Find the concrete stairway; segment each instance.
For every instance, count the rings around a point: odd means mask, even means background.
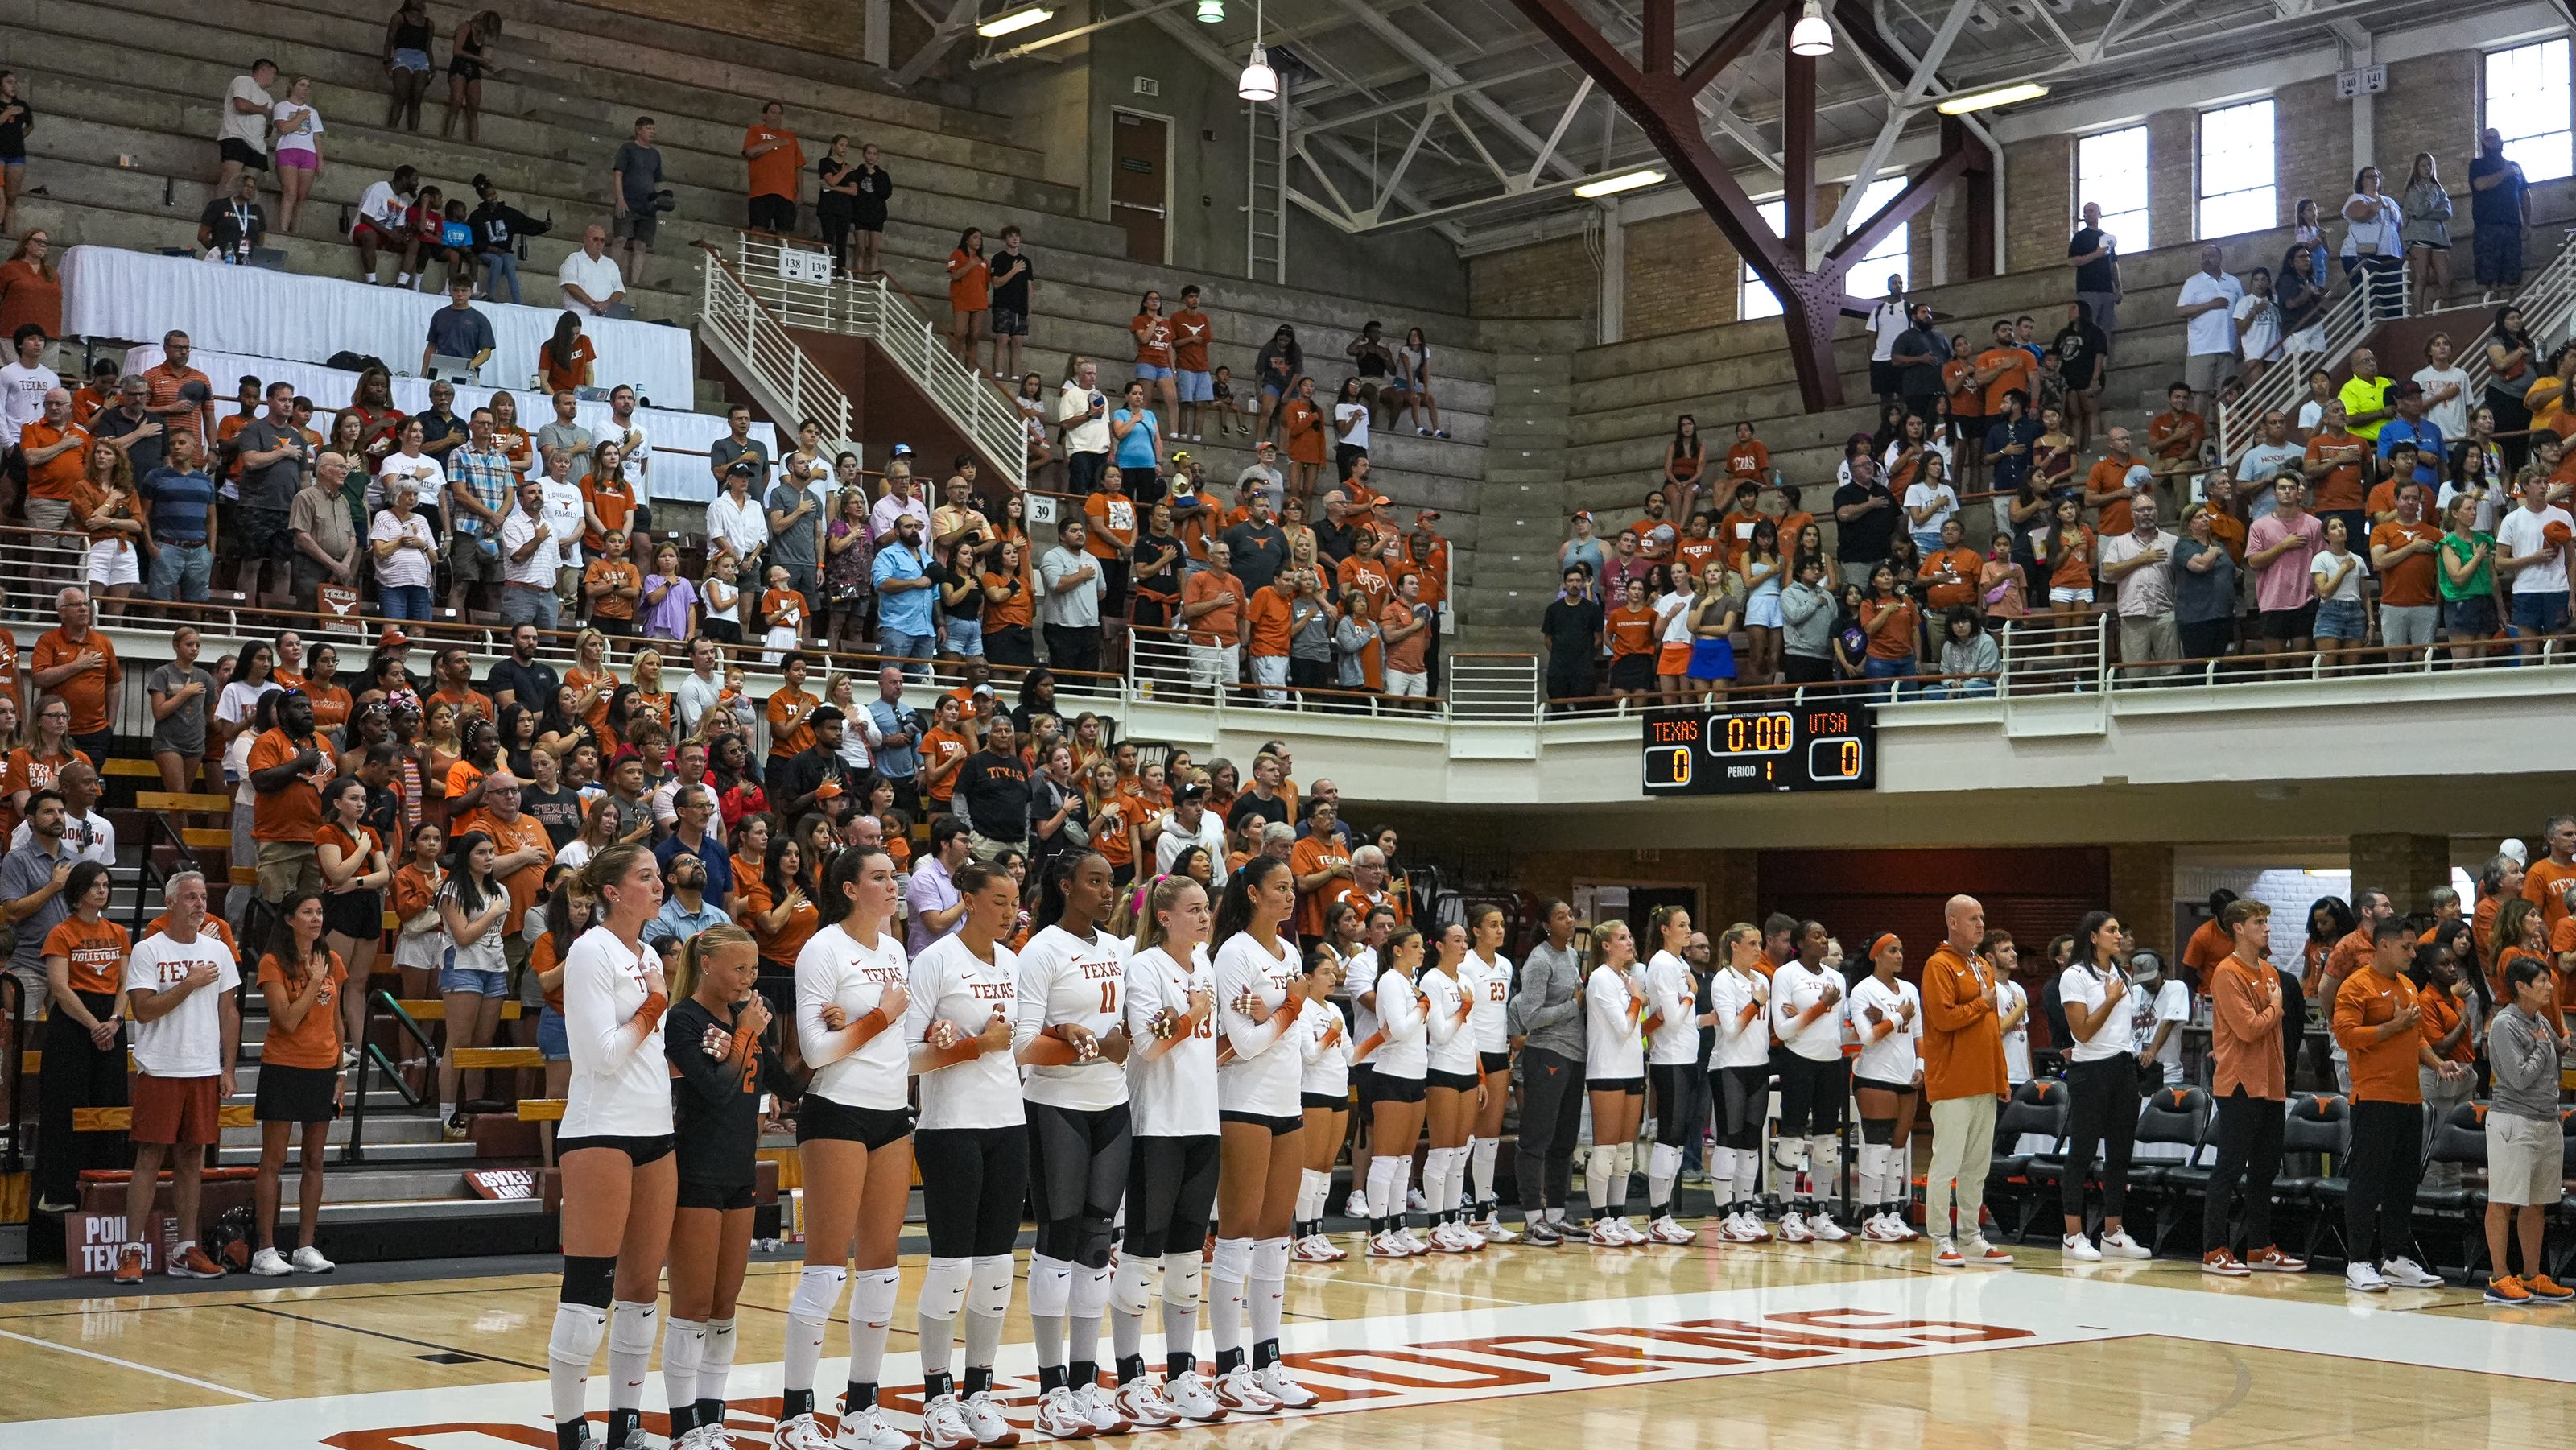
[[[1577,321],[1507,324],[1518,350],[1496,356],[1496,402],[1478,522],[1477,569],[1454,593],[1459,651],[1525,652],[1534,648],[1537,619],[1554,592],[1556,543],[1564,536],[1568,513],[1565,461],[1572,402],[1573,354],[1585,328]]]

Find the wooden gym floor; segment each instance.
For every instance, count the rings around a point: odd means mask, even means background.
[[[2176,1445],[2547,1450],[2576,1442],[2576,1309],[2490,1310],[2465,1289],[2346,1296],[2338,1274],[2212,1282],[2187,1260],[2064,1271],[2053,1248],[2022,1250],[2012,1271],[1934,1272],[1922,1246],[1489,1249],[1471,1257],[1292,1267],[1287,1335],[1293,1363],[1327,1403],[1305,1415],[1162,1433],[1174,1446],[1372,1450],[1410,1437],[1425,1450],[1636,1445],[1644,1450],[1806,1450]],[[0,1450],[485,1450],[552,1446],[542,1365],[556,1282],[546,1275],[373,1282],[227,1280],[204,1293],[86,1294],[0,1304]],[[765,1447],[777,1401],[780,1330],[796,1267],[756,1262],[744,1290],[729,1425],[741,1450]],[[916,1409],[909,1323],[920,1257],[911,1255],[885,1376],[892,1410]],[[1005,1394],[1034,1391],[1026,1320],[1016,1302],[1000,1363]],[[835,1401],[847,1339],[836,1320],[820,1375],[827,1408]],[[1160,1360],[1159,1312],[1148,1311],[1147,1356]]]

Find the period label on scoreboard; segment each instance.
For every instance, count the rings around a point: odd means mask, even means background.
[[[1876,768],[1875,721],[1866,708],[1855,704],[1666,709],[1646,714],[1643,724],[1643,790],[1647,796],[1870,789],[1874,787]]]

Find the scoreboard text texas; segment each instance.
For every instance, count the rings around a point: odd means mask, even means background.
[[[1649,795],[1729,794],[1803,790],[1871,788],[1875,778],[1875,722],[1864,708],[1837,705],[1716,710],[1671,710],[1648,713],[1644,722],[1644,790]]]

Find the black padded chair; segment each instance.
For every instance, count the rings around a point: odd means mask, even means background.
[[[2276,1178],[2273,1194],[2282,1206],[2303,1202],[2311,1211],[2311,1219],[2301,1255],[2314,1262],[2319,1241],[2331,1233],[2339,1254],[2345,1250],[2340,1213],[2347,1182],[2340,1174],[2350,1147],[2351,1118],[2349,1101],[2337,1094],[2306,1094],[2292,1100],[2284,1126],[2283,1151],[2285,1169],[2294,1155],[2314,1156],[2322,1160],[2314,1173]]]
[[[2148,1095],[2142,1107],[2133,1142],[2185,1145],[2186,1155],[2183,1162],[2132,1164],[2127,1178],[2133,1201],[2144,1190],[2155,1207],[2156,1231],[2149,1248],[2160,1254],[2164,1240],[2183,1216],[2175,1207],[2185,1199],[2204,1193],[2210,1172],[2197,1164],[2212,1127],[2212,1103],[2206,1090],[2194,1087],[2165,1086]]]
[[[2461,1187],[2441,1190],[2419,1189],[2416,1198],[2417,1211],[2457,1220],[2461,1248],[2457,1264],[2427,1262],[2427,1267],[2448,1277],[2469,1278],[2484,1259],[2483,1213],[2488,1194],[2464,1183]],[[2427,1161],[2483,1171],[2487,1164],[2485,1125],[2488,1103],[2477,1101],[2458,1103],[2443,1121],[2434,1126]]]
[[[2072,1098],[2063,1081],[2036,1078],[2023,1084],[1999,1111],[1994,1134],[1995,1150],[1991,1158],[1987,1194],[1990,1202],[2008,1196],[2015,1200],[2017,1220],[2012,1234],[2017,1241],[2026,1241],[2026,1231],[2045,1201],[2030,1174],[2034,1160],[2064,1153]],[[2052,1145],[2049,1155],[2022,1154],[2011,1150],[2025,1134],[2046,1137]]]

